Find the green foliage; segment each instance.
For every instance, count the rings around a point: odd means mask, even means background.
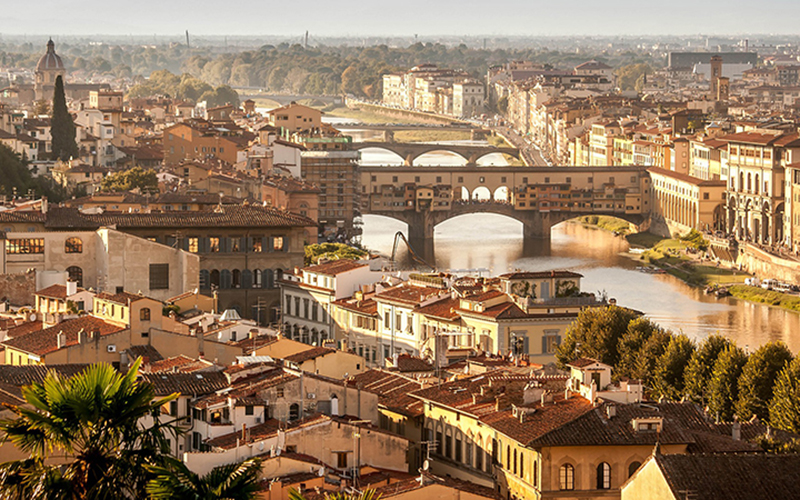
[[[699,403],[704,403],[707,399],[707,394],[708,382],[711,377],[714,366],[721,352],[731,345],[730,341],[720,335],[712,335],[705,339],[705,340],[693,354],[687,366],[685,373],[685,385],[686,393],[690,400]]]
[[[508,97],[506,96],[501,96],[503,97],[499,98],[496,106],[498,111],[501,115],[505,115],[507,113],[508,105]]]
[[[258,482],[261,466],[260,459],[252,458],[240,463],[229,464],[216,467],[201,478],[178,459],[168,458],[163,466],[151,466],[147,469],[156,476],[147,483],[147,492],[153,500],[248,500],[257,498],[257,493],[260,489]]]
[[[738,380],[747,361],[747,355],[739,348],[731,344],[722,351],[714,365],[708,385],[709,401],[708,406],[711,414],[723,421],[730,421],[734,414],[734,406],[738,398]]]
[[[178,398],[177,393],[157,400],[151,386],[137,381],[140,357],[126,374],[121,374],[108,364],[97,364],[66,380],[51,371],[42,382],[23,387],[22,393],[27,405],[10,408],[18,417],[0,421],[0,431],[20,450],[31,455],[29,459],[0,464],[0,497],[40,499],[61,498],[96,499],[145,498],[146,466],[157,465],[169,452],[168,433],[177,437],[178,430],[173,421],[166,423],[157,420],[148,427],[142,424],[142,418],[160,413],[161,407]],[[49,465],[48,457],[68,455],[68,461],[60,466]]]
[[[27,195],[29,191],[35,196],[47,196],[49,200],[57,202],[63,200],[66,196],[65,190],[60,186],[56,185],[51,179],[46,176],[32,177],[30,170],[24,161],[6,145],[0,143],[0,179],[0,194],[11,196],[15,194],[22,196]]]
[[[800,453],[800,439],[794,438],[788,441],[782,441],[774,437],[769,437],[765,435],[761,435],[754,438],[753,442],[761,447],[765,452],[773,454],[796,454]]]
[[[55,81],[51,123],[52,149],[52,154],[54,159],[59,159],[63,161],[78,157],[78,147],[75,139],[76,135],[76,131],[73,119],[67,108],[62,77],[58,75]]]
[[[511,293],[520,297],[529,297],[536,300],[536,284],[531,282],[525,281],[521,281],[523,282],[518,282],[511,285]]]
[[[680,240],[686,243],[689,247],[704,251],[707,250],[709,244],[707,240],[705,240],[702,234],[693,228],[685,235],[679,238]]]
[[[619,359],[615,372],[615,376],[641,380],[646,385],[651,385],[656,362],[666,349],[672,337],[670,333],[646,318],[636,318],[628,324],[627,330],[620,340],[618,346]]]
[[[100,191],[107,192],[122,192],[137,189],[142,191],[151,193],[158,192],[158,182],[156,172],[151,169],[145,170],[140,167],[135,167],[128,170],[111,174],[102,179],[100,186]]]
[[[556,297],[572,297],[580,295],[580,290],[578,286],[575,282],[564,280],[558,280],[556,283]]]
[[[800,297],[792,294],[788,294],[776,291],[768,290],[756,286],[740,285],[735,285],[728,288],[731,295],[737,298],[754,302],[778,306],[785,309],[796,311],[800,311]]]
[[[619,358],[618,349],[619,340],[627,330],[629,323],[638,317],[637,313],[631,310],[612,305],[613,306],[587,308],[580,312],[577,318],[567,329],[565,336],[556,353],[557,362],[562,367],[577,357],[590,357],[612,366],[616,366]]]
[[[644,74],[653,74],[654,70],[649,64],[643,63],[634,63],[619,67],[616,71],[618,87],[622,90],[632,90],[641,91],[644,83]]]
[[[325,493],[325,500],[380,500],[381,495],[376,493],[376,490],[372,489],[367,489],[357,493],[333,492]],[[305,500],[305,496],[294,488],[290,488],[288,496],[289,500]]]
[[[748,421],[755,415],[761,420],[767,420],[769,415],[769,403],[773,398],[773,387],[780,372],[792,359],[792,355],[786,345],[780,342],[771,342],[762,346],[750,355],[739,379],[739,399],[736,405],[736,413],[740,420]]]
[[[796,357],[781,370],[777,378],[773,391],[774,396],[769,406],[769,422],[775,427],[789,432],[800,433],[800,356]]]
[[[342,243],[324,243],[320,244],[305,245],[305,265],[311,265],[316,263],[321,259],[337,260],[338,259],[348,259],[359,260],[364,258],[369,254],[365,251]]]
[[[683,397],[685,385],[684,371],[695,350],[693,342],[683,333],[672,337],[666,350],[657,360],[655,370],[653,382],[653,395],[658,398],[663,397],[669,400],[678,400]]]
[[[235,106],[239,105],[239,94],[228,85],[221,85],[215,88],[204,81],[188,73],[178,76],[165,69],[152,72],[149,79],[135,85],[129,90],[128,97],[133,98],[162,95],[195,102],[206,101],[209,107],[231,104]]]

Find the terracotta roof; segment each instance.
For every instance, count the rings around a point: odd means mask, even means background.
[[[373,297],[377,301],[384,301],[399,302],[408,305],[415,306],[432,297],[442,294],[443,290],[439,288],[418,286],[404,283],[377,294]]]
[[[577,368],[582,368],[600,362],[596,360],[591,358],[581,357],[583,358],[577,358],[566,365]]]
[[[357,262],[350,259],[340,259],[321,264],[316,265],[303,268],[303,271],[334,276],[356,269],[367,267],[367,264]]]
[[[228,387],[228,380],[224,373],[220,372],[188,373],[141,373],[143,380],[152,384],[156,395],[161,396],[177,393],[188,395],[199,396],[215,392]]]
[[[451,321],[459,318],[459,313],[455,310],[459,308],[460,300],[456,298],[447,298],[419,308],[415,312],[419,314]]]
[[[151,345],[146,344],[144,345],[138,345],[129,347],[126,351],[128,354],[130,359],[134,361],[136,359],[141,356],[145,365],[157,362],[163,359],[163,357],[157,349]]]
[[[392,411],[413,417],[419,416],[424,413],[423,404],[419,399],[411,397],[408,393],[421,388],[420,383],[399,374],[381,370],[371,369],[347,379],[347,385],[358,387],[365,391],[377,394],[379,398],[379,404]]]
[[[195,359],[189,357],[181,354],[181,355],[170,357],[165,359],[155,360],[151,363],[148,371],[151,373],[156,373],[176,371],[183,371],[178,368],[195,362]]]
[[[440,477],[427,473],[423,473],[425,480],[421,483],[417,477],[394,482],[381,487],[376,488],[376,497],[385,498],[390,498],[401,495],[407,497],[409,492],[418,491],[415,495],[419,498],[425,498],[434,492],[426,493],[425,488],[435,485],[443,486],[468,493],[470,494],[469,498],[481,498],[494,499],[498,500],[502,498],[494,489],[478,485],[474,483],[450,477]],[[458,494],[455,498],[461,498]]]
[[[115,226],[119,228],[146,228],[223,227],[299,227],[316,226],[317,224],[309,218],[272,208],[252,205],[223,205],[220,211],[175,211],[151,213],[121,213],[83,214],[73,208],[53,207],[47,212],[46,227],[53,229],[62,229],[79,228],[96,229],[102,226]],[[3,222],[1,214],[0,222]]]
[[[362,300],[358,300],[352,297],[348,298],[340,299],[334,302],[335,305],[344,309],[367,315],[377,316],[377,303],[371,298],[367,298]]]
[[[756,498],[764,500],[800,498],[800,455],[735,454],[709,455],[665,455],[657,454],[653,458],[658,465],[675,498],[691,498],[695,500],[748,500]]]
[[[119,304],[127,306],[134,302],[149,298],[142,295],[134,294],[125,291],[112,294],[106,292],[102,292],[96,295],[97,299],[109,301]]]
[[[683,173],[660,168],[658,167],[652,167],[647,170],[651,173],[668,177],[701,187],[708,186],[726,186],[726,180],[705,180],[695,177]]]
[[[63,321],[50,328],[29,333],[25,335],[7,340],[1,343],[6,346],[40,356],[45,355],[58,350],[58,333],[64,333],[62,348],[78,345],[78,333],[83,331],[87,339],[91,332],[99,332],[100,337],[125,330],[125,328],[111,323],[106,322],[99,318],[92,316],[83,316],[78,318]]]
[[[403,373],[410,372],[431,371],[434,369],[433,365],[424,359],[407,354],[402,354],[397,356],[397,366],[390,369]]]
[[[284,431],[290,431],[313,425],[331,422],[331,418],[321,414],[315,414],[306,418],[293,422],[286,423],[275,419],[268,419],[263,423],[247,428],[251,439],[247,440],[241,440],[241,431],[226,434],[207,441],[208,446],[224,449],[230,449],[236,447],[238,442],[240,446],[266,439],[276,435],[279,428]]]
[[[25,365],[4,365],[0,364],[0,383],[16,387],[20,387],[28,385],[35,382],[42,382],[51,370],[63,377],[71,377],[79,373],[91,365],[85,364]]]
[[[6,333],[6,339],[14,338],[23,336],[29,333],[42,330],[43,326],[43,322],[39,320],[36,321],[23,323],[17,326],[10,328]]]
[[[335,349],[327,348],[317,346],[319,347],[313,347],[307,350],[288,356],[283,359],[294,363],[301,364],[306,361],[332,353],[337,351]]]

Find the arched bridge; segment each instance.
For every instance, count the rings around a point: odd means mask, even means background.
[[[476,165],[477,160],[489,154],[500,153],[508,155],[519,160],[521,157],[519,149],[510,147],[504,147],[469,145],[458,145],[435,143],[411,143],[377,142],[369,141],[365,142],[353,142],[350,149],[359,150],[370,148],[377,148],[393,152],[403,158],[406,166],[411,166],[417,158],[424,154],[437,151],[451,152],[460,156],[466,160],[468,165]]]
[[[361,167],[362,199],[362,213],[386,216],[405,222],[409,225],[409,240],[420,248],[432,247],[433,232],[436,225],[456,216],[475,213],[494,213],[507,216],[522,222],[525,238],[549,238],[551,226],[570,219],[586,215],[608,215],[626,220],[636,225],[642,225],[650,214],[650,179],[645,167],[474,167],[375,167]]]

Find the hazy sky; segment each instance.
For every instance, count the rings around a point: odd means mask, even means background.
[[[510,35],[629,34],[633,35],[662,34],[798,34],[797,21],[800,16],[800,0],[636,0],[487,0],[402,0],[398,1],[316,0],[179,0],[38,0],[34,1],[0,0],[0,34],[61,34],[80,35],[103,34],[181,34],[186,29],[198,35],[295,35],[309,30],[313,36],[360,35]]]

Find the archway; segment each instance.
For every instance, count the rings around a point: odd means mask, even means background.
[[[394,238],[394,236],[398,231],[408,235],[408,224],[393,218],[379,215],[365,214],[362,217],[363,222],[362,229],[361,242],[365,247],[386,255],[391,255]],[[405,247],[401,246],[400,251],[404,256],[406,251]]]
[[[497,202],[509,202],[509,189],[505,186],[501,186],[496,189],[493,194],[493,200]]]
[[[473,190],[472,195],[470,199],[474,201],[487,201],[492,199],[492,195],[491,191],[487,188],[483,186],[479,186]]]
[[[444,149],[429,151],[414,158],[412,165],[417,166],[465,166],[467,163],[467,159],[458,154]]]
[[[360,165],[365,166],[401,166],[405,164],[405,160],[403,157],[396,153],[387,149],[378,147],[368,147],[360,150]]]

